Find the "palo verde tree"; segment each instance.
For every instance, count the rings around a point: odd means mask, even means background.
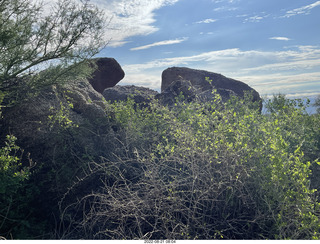
[[[9,94],[23,86],[29,90],[50,84],[67,80],[68,77],[73,77],[76,75],[88,75],[88,69],[79,69],[79,65],[99,52],[101,48],[105,46],[106,42],[103,37],[103,32],[106,21],[102,12],[92,5],[86,0],[80,2],[71,0],[62,1],[60,0],[55,4],[40,5],[28,0],[0,0],[0,89],[3,98],[3,93]]]
[[[90,4],[88,0],[59,0],[52,3],[39,4],[32,0],[0,0],[0,118],[1,116],[1,109],[32,95],[39,89],[51,84],[60,84],[71,79],[76,79],[89,75],[92,69],[87,65],[87,61],[101,50],[108,43],[104,38],[105,17],[102,11]],[[26,238],[34,234],[30,234],[30,230],[40,233],[44,228],[41,224],[31,225],[31,220],[24,210],[31,208],[30,201],[35,191],[25,185],[29,175],[27,167],[23,168],[21,164],[22,150],[16,144],[16,138],[12,135],[8,135],[6,139],[1,137],[0,142],[0,237],[20,238],[15,233],[19,233],[20,237]]]

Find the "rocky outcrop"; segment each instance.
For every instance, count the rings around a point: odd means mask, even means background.
[[[29,181],[33,188],[27,191],[33,191],[31,200],[33,209],[37,212],[30,217],[36,223],[45,219],[53,225],[59,215],[58,203],[76,182],[85,177],[92,168],[88,168],[89,162],[101,162],[102,158],[112,159],[116,155],[115,151],[120,148],[110,121],[111,113],[109,108],[102,95],[93,89],[87,80],[70,82],[64,86],[50,86],[41,90],[33,96],[12,107],[2,108],[2,117],[0,121],[0,143],[7,134],[11,134],[17,137],[17,145],[24,150],[22,161],[23,165],[29,166],[29,158],[35,163]],[[101,187],[99,182],[103,182],[98,178],[88,178],[83,185],[72,192],[74,198],[83,196],[92,190]],[[63,201],[68,204],[67,198]]]
[[[238,96],[234,91],[227,89],[223,89],[219,88],[214,90],[212,89],[204,90],[200,87],[193,86],[189,80],[182,80],[182,79],[173,82],[160,94],[155,97],[160,101],[160,103],[164,105],[171,106],[176,103],[176,98],[182,94],[184,101],[189,102],[196,101],[200,102],[204,102],[213,101],[216,97],[216,92],[221,96],[221,100],[223,103],[230,99],[231,96]]]
[[[51,86],[41,90],[37,96],[31,97],[22,103],[18,104],[11,108],[3,109],[2,130],[6,133],[10,132],[16,136],[26,151],[32,152],[32,157],[49,158],[53,156],[53,149],[60,145],[59,138],[54,137],[67,128],[73,128],[74,133],[73,138],[78,137],[78,143],[91,150],[96,148],[90,146],[91,141],[81,135],[77,135],[78,126],[82,125],[86,125],[87,129],[95,130],[98,129],[96,122],[99,120],[105,120],[104,123],[107,123],[106,116],[106,105],[104,104],[102,95],[92,88],[88,81],[83,80],[81,81],[71,82],[67,85],[63,87],[57,86]],[[46,148],[40,146],[45,144]]]
[[[190,102],[196,98],[197,90],[195,87],[193,87],[190,81],[185,80],[181,80],[183,79],[172,82],[168,87],[167,85],[166,89],[156,96],[156,100],[157,98],[159,100],[161,104],[168,106],[175,104],[176,100],[177,97],[181,94],[183,95],[186,102]]]
[[[221,95],[223,101],[224,101],[230,98],[230,95],[235,95],[240,97],[244,96],[245,92],[252,92],[253,97],[253,101],[261,101],[259,93],[252,88],[246,84],[240,81],[228,78],[220,74],[215,73],[202,70],[199,70],[182,67],[173,67],[167,69],[163,71],[162,75],[161,94],[167,94],[168,98],[162,98],[165,100],[169,101],[172,94],[178,93],[181,91],[186,94],[188,94],[189,100],[196,96],[203,100],[210,100],[213,96],[212,91],[215,90]]]
[[[148,103],[159,93],[155,91],[148,88],[142,87],[138,87],[133,85],[127,86],[121,86],[117,85],[117,86],[110,88],[105,89],[103,93],[104,98],[108,101],[112,102],[119,101],[127,101],[127,100],[130,96],[135,102],[139,104]]]
[[[105,89],[111,87],[115,86],[118,82],[124,78],[125,74],[123,70],[119,64],[115,59],[111,58],[99,58],[91,60],[95,66],[96,64],[96,69],[89,80],[89,81],[95,90],[102,94]]]
[[[182,93],[184,101],[189,102],[196,100],[202,102],[213,101],[216,97],[217,92],[220,96],[223,103],[230,99],[231,96],[243,97],[246,92],[251,92],[253,97],[253,101],[259,101],[261,106],[261,99],[258,92],[246,84],[240,81],[225,77],[223,75],[201,70],[197,70],[188,68],[181,68],[173,67],[165,70],[162,75],[161,94],[155,91],[147,88],[134,86],[119,86],[119,85],[105,89],[103,93],[104,98],[108,101],[114,102],[115,101],[125,101],[131,96],[137,104],[147,104],[154,98],[159,100],[160,104],[170,107],[175,104],[178,96]]]

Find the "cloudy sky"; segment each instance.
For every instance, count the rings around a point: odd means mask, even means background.
[[[97,56],[113,57],[120,63],[127,76],[118,84],[123,85],[131,84],[159,90],[161,85],[161,72],[167,68],[174,66],[202,69],[222,74],[229,77],[243,81],[253,87],[262,95],[283,93],[289,96],[307,97],[320,94],[320,1],[310,0],[91,0],[104,10],[111,21],[105,32],[111,43]]]

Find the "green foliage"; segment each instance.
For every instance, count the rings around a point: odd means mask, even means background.
[[[63,94],[63,100],[66,101],[66,105],[64,104],[62,100],[57,97],[57,98],[60,102],[58,108],[56,107],[51,106],[50,109],[51,114],[48,117],[48,123],[51,130],[55,125],[61,126],[59,127],[66,129],[74,127],[80,127],[72,121],[70,117],[70,109],[73,109],[74,107],[72,100],[69,96],[68,96],[66,91],[64,91]]]
[[[19,205],[17,199],[18,199],[17,195],[24,185],[25,180],[29,178],[29,168],[25,167],[22,167],[20,160],[22,155],[20,148],[16,144],[16,137],[8,135],[6,139],[5,144],[0,150],[0,236],[8,235],[14,226],[19,225],[17,224],[23,225],[23,222],[19,223],[20,219],[19,212]]]
[[[319,176],[320,140],[319,115],[308,115],[301,100],[290,100],[281,95],[267,101],[267,114],[260,114],[259,104],[252,104],[250,96],[241,99],[233,97],[223,104],[218,94],[213,102],[204,103],[196,102],[186,103],[181,93],[173,107],[169,108],[154,101],[147,105],[135,104],[133,99],[108,105],[109,120],[96,124],[97,128],[78,126],[69,121],[68,111],[74,106],[67,92],[61,95],[64,102],[52,111],[54,116],[48,117],[49,126],[54,133],[56,127],[64,127],[52,139],[59,141],[59,154],[54,154],[54,161],[46,161],[33,181],[26,181],[29,175],[27,170],[21,171],[20,158],[14,137],[9,137],[1,151],[1,171],[5,177],[1,178],[1,192],[0,217],[6,216],[0,223],[0,236],[19,238],[38,238],[85,239],[312,239],[320,239],[319,203],[317,191],[320,187]],[[76,141],[78,136],[86,136],[88,142],[95,141],[95,152],[88,151]],[[37,212],[49,215],[55,213],[56,225],[48,227],[49,220],[36,216]],[[36,210],[32,204],[37,204]],[[77,177],[79,181],[73,183]]]
[[[260,113],[258,104],[253,105],[246,99],[231,98],[225,105],[219,102],[221,98],[217,95],[215,103],[186,103],[178,99],[176,104],[171,110],[155,102],[144,108],[135,105],[132,99],[113,104],[114,117],[122,147],[117,152],[117,160],[105,160],[105,164],[92,165],[104,173],[106,178],[103,189],[91,194],[72,205],[79,209],[88,208],[81,218],[73,220],[79,231],[78,235],[86,234],[85,238],[142,239],[319,239],[320,235],[319,206],[316,189],[311,187],[312,169],[317,167],[319,155],[319,116],[309,116],[300,101],[290,100],[281,95],[268,102],[269,113],[265,115]],[[68,207],[64,213],[68,213]],[[313,184],[316,188],[320,186]]]
[[[300,112],[306,112],[305,108],[309,105],[310,101],[309,98],[306,103],[301,99],[287,99],[285,95],[283,94],[277,94],[279,95],[274,95],[272,99],[268,99],[264,102],[266,102],[265,106],[267,110],[267,112],[272,113],[279,113],[290,114],[293,110],[297,110]]]
[[[19,182],[22,180],[26,179],[28,175],[28,172],[22,171],[18,169],[21,167],[20,158],[17,154],[20,148],[15,144],[16,139],[14,136],[10,136],[8,135],[5,142],[5,146],[0,149],[0,168],[1,176],[2,174],[1,180],[3,180],[7,177],[14,181]],[[10,187],[10,185],[7,186],[2,182],[0,190],[1,194],[6,192],[15,189]],[[15,184],[14,182],[13,185]]]

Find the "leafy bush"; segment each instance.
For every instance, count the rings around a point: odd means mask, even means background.
[[[250,103],[250,97],[243,99],[232,98],[225,104],[221,104],[221,99],[218,95],[213,103],[185,103],[179,99],[172,110],[155,102],[144,108],[135,105],[133,100],[113,104],[115,125],[121,146],[116,153],[116,160],[104,159],[104,163],[91,163],[92,174],[101,174],[104,186],[63,209],[61,216],[71,224],[62,238],[155,239],[316,239],[320,237],[319,206],[315,189],[311,187],[312,168],[316,169],[317,159],[319,155],[319,116],[309,116],[305,111],[303,106],[296,106],[299,101],[290,101],[283,97],[277,97],[267,102],[268,114],[263,116],[259,111],[259,105]]]
[[[6,139],[5,144],[0,150],[0,236],[6,236],[15,228],[19,225],[24,225],[21,221],[20,211],[19,207],[19,201],[17,195],[24,185],[25,180],[28,179],[29,173],[29,169],[26,167],[22,167],[20,161],[22,152],[16,144],[16,137],[8,135]]]

